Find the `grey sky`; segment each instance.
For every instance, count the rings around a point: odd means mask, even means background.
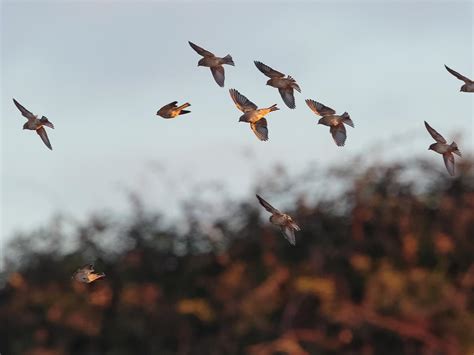
[[[238,2],[222,4],[215,2],[184,3],[166,2],[3,2],[1,27],[2,91],[1,127],[2,135],[2,238],[8,238],[14,231],[31,229],[58,212],[80,217],[105,208],[119,209],[127,204],[122,187],[138,190],[149,205],[163,211],[173,208],[191,186],[210,179],[222,181],[236,195],[247,193],[254,177],[278,162],[298,171],[314,162],[324,165],[345,161],[362,152],[367,152],[371,160],[398,159],[418,153],[442,164],[442,159],[426,149],[432,142],[423,125],[425,119],[450,141],[463,130],[459,144],[464,154],[473,151],[473,95],[458,92],[462,83],[445,71],[443,64],[473,78],[473,2],[281,2],[277,4]],[[281,110],[268,116],[270,142],[259,142],[246,124],[236,122],[240,114],[228,95],[228,88],[235,88],[260,106],[277,103]],[[315,99],[341,112],[349,111],[357,128],[348,128],[347,146],[339,149],[333,142],[326,127],[316,125],[317,119],[303,102],[307,98]],[[254,67],[253,60],[259,60],[297,79],[303,94],[296,93],[296,110],[286,109],[276,89],[265,86],[266,78]],[[187,45],[188,39],[220,56],[231,53],[236,67],[226,66],[226,88],[216,86],[209,69],[196,67],[199,56]],[[13,96],[35,114],[45,114],[57,128],[48,132],[54,150],[50,153],[34,132],[22,131],[23,119],[11,100]],[[191,102],[191,114],[169,121],[157,118],[154,113],[161,106],[174,100]],[[401,142],[386,143],[388,137],[404,137]],[[164,167],[159,177],[156,166]]]

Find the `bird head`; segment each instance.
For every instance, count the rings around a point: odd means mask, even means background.
[[[461,92],[467,92],[467,84],[464,84],[460,89]]]
[[[434,143],[430,145],[428,149],[429,150],[434,150],[434,148],[436,144],[437,143]]]
[[[247,121],[244,115],[243,115],[239,118],[239,122],[247,122]]]
[[[318,120],[318,124],[323,124],[323,118],[321,118]]]
[[[28,128],[28,122],[26,122],[23,126],[23,130]]]
[[[204,58],[200,59],[198,62],[198,66],[197,64],[198,68],[200,66],[204,66]]]

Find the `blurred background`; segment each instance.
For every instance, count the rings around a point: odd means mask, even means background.
[[[39,355],[88,354],[470,354],[474,353],[474,119],[473,95],[458,92],[462,83],[445,71],[443,64],[473,78],[473,1],[313,2],[218,2],[5,1],[1,2],[1,123],[0,353]],[[234,87],[260,106],[277,103],[281,109],[268,117],[270,141],[260,143],[246,125],[237,122],[240,115],[227,93]],[[305,105],[306,97],[317,100],[341,112],[348,111],[357,127],[348,129],[346,147],[336,147],[326,127],[316,126],[317,118]],[[253,66],[256,59],[296,78],[303,94],[296,93],[296,110],[286,109],[277,91],[264,85],[267,79]],[[187,45],[188,39],[222,57],[230,52],[237,66],[226,68],[226,88],[217,87],[208,69],[196,67],[199,56]],[[440,156],[426,149],[433,142],[423,126],[424,119],[461,150],[464,158],[457,160],[458,176],[450,179]],[[268,221],[269,214],[257,203],[255,192],[294,217],[302,229],[293,248]],[[33,132],[21,131],[24,120],[10,100],[14,97],[34,114],[46,115],[56,126],[48,132],[54,150],[50,152]],[[154,116],[158,108],[174,100],[191,102],[191,114],[167,122]],[[108,277],[88,285],[71,282],[73,272],[89,262]]]

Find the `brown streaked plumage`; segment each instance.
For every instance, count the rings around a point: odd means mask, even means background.
[[[80,268],[73,274],[72,279],[73,279],[79,282],[86,283],[90,283],[101,278],[105,277],[105,273],[96,273],[92,264],[87,264]]]
[[[474,81],[464,76],[445,65],[445,67],[449,73],[450,73],[458,79],[462,81],[464,81],[465,84],[461,86],[460,91],[463,92],[474,92]]]
[[[281,230],[284,236],[289,242],[291,245],[295,245],[296,242],[295,237],[295,231],[300,231],[300,228],[293,220],[289,215],[281,212],[272,206],[260,196],[257,194],[256,196],[260,203],[266,210],[272,214],[269,219],[271,223],[281,228]]]
[[[429,146],[428,150],[432,150],[442,155],[444,160],[445,165],[448,172],[451,176],[455,176],[455,164],[454,157],[453,153],[461,157],[462,157],[461,153],[458,148],[457,144],[453,141],[452,143],[448,145],[446,139],[434,129],[425,121],[424,122],[425,126],[429,133],[436,142]]]
[[[225,64],[235,66],[232,58],[229,54],[222,58],[216,56],[211,52],[204,49],[189,41],[188,40],[189,45],[199,54],[204,57],[198,61],[198,66],[209,67],[216,82],[220,87],[224,87],[225,76],[225,72],[223,66]]]
[[[254,61],[254,63],[259,70],[261,72],[265,75],[270,78],[266,84],[273,87],[277,88],[284,102],[289,108],[293,109],[295,108],[294,89],[301,93],[301,90],[295,79],[288,75],[286,78],[284,73],[279,72],[259,61]]]
[[[23,129],[31,130],[35,130],[42,140],[45,145],[52,151],[52,147],[45,129],[44,126],[54,129],[54,125],[46,118],[48,117],[43,116],[39,119],[37,115],[34,115],[13,98],[13,101],[15,105],[20,111],[24,117],[28,120],[23,126]]]
[[[346,130],[344,124],[354,127],[354,124],[347,112],[345,112],[341,115],[336,115],[336,111],[320,103],[310,99],[305,100],[305,101],[310,109],[317,115],[322,117],[318,122],[318,124],[322,124],[330,127],[330,132],[337,146],[344,146],[346,139]]]
[[[177,101],[174,101],[164,106],[157,111],[156,115],[160,116],[166,119],[169,119],[174,118],[180,115],[186,114],[192,112],[188,110],[183,110],[186,108],[192,105],[190,103],[186,103],[178,107],[177,105]]]
[[[269,113],[280,109],[275,104],[267,108],[258,109],[258,107],[235,89],[230,89],[229,92],[231,97],[238,109],[245,113],[239,118],[239,122],[246,122],[250,124],[252,130],[259,140],[264,141],[268,141],[268,134],[267,121],[265,116]]]

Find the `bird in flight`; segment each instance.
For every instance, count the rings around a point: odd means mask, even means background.
[[[23,125],[23,129],[35,130],[42,140],[47,147],[52,151],[52,147],[45,129],[44,126],[54,129],[54,125],[46,118],[48,117],[43,116],[39,119],[37,115],[34,115],[13,98],[13,101],[15,105],[20,111],[22,115],[29,120]]]
[[[223,64],[235,66],[232,58],[229,54],[222,58],[216,56],[212,53],[204,49],[189,41],[188,40],[189,45],[199,54],[204,57],[198,61],[198,66],[209,67],[216,82],[220,87],[224,87],[225,75]]]
[[[294,89],[301,93],[301,90],[294,78],[289,75],[285,78],[285,74],[275,70],[259,61],[254,61],[254,63],[259,70],[261,72],[265,75],[270,78],[266,84],[273,87],[277,88],[282,98],[285,103],[289,108],[293,109],[295,108]]]
[[[424,124],[429,133],[436,142],[429,146],[428,150],[432,150],[438,153],[443,155],[443,157],[447,171],[451,176],[455,176],[455,166],[454,157],[453,153],[461,157],[462,157],[461,153],[458,148],[457,144],[454,142],[448,145],[444,137],[440,134],[434,129],[425,121]]]
[[[460,89],[461,92],[474,92],[474,81],[464,76],[445,65],[445,67],[449,73],[450,73],[457,78],[465,83]]]
[[[192,105],[190,103],[186,103],[178,107],[177,105],[177,101],[174,101],[164,106],[157,111],[156,115],[160,116],[166,119],[169,119],[174,118],[180,115],[189,113],[192,111],[187,110],[183,110],[186,108]]]
[[[307,99],[306,102],[309,108],[317,115],[322,117],[318,122],[318,124],[322,124],[330,127],[330,132],[337,146],[344,146],[346,139],[346,130],[344,124],[354,127],[354,124],[347,112],[345,112],[341,115],[336,115],[336,111],[320,103],[310,99]]]
[[[72,278],[77,281],[79,282],[86,283],[92,283],[92,282],[101,278],[105,277],[105,273],[96,273],[92,264],[88,264],[80,268],[73,274]]]
[[[230,89],[229,91],[230,95],[234,102],[237,108],[243,112],[244,114],[239,118],[239,122],[246,122],[250,123],[250,127],[260,141],[268,141],[268,134],[267,121],[265,117],[268,113],[275,111],[280,109],[275,104],[267,108],[258,109],[258,107],[235,89]]]
[[[293,220],[289,215],[281,212],[277,209],[272,206],[260,196],[257,194],[256,196],[260,203],[266,210],[272,214],[269,219],[271,223],[281,228],[281,230],[284,236],[288,241],[291,245],[295,245],[296,241],[295,240],[295,231],[300,231],[300,228]]]

